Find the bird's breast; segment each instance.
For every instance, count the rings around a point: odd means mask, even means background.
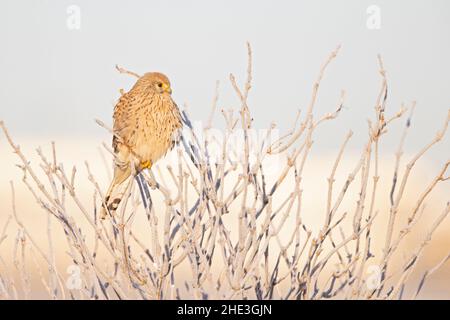
[[[179,129],[178,120],[174,112],[173,108],[176,108],[172,101],[168,101],[159,97],[155,98],[138,110],[138,114],[136,118],[136,138],[135,143],[136,153],[145,161],[149,160],[153,163],[166,154],[173,144],[172,139],[173,141],[174,132]]]

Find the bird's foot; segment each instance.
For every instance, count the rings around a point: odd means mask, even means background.
[[[146,169],[150,169],[152,165],[151,161],[149,160],[145,161],[142,161],[140,165],[141,165],[141,170]]]

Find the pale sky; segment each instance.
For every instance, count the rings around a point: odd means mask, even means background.
[[[134,79],[116,72],[114,65],[118,64],[138,73],[157,71],[165,72],[171,80],[175,99],[179,105],[188,104],[194,121],[205,119],[210,107],[216,80],[222,81],[219,107],[239,107],[228,80],[229,73],[233,72],[242,84],[246,69],[246,41],[251,42],[254,52],[254,84],[250,100],[257,128],[267,128],[271,121],[277,121],[281,130],[286,130],[291,123],[297,109],[307,107],[313,82],[323,61],[338,44],[342,45],[341,51],[326,73],[317,102],[317,115],[334,110],[342,88],[348,93],[345,108],[339,120],[322,128],[317,149],[334,151],[350,127],[356,132],[354,146],[360,146],[366,133],[366,119],[373,116],[373,107],[380,85],[376,55],[382,53],[388,74],[389,86],[388,114],[396,111],[402,102],[408,103],[415,99],[418,103],[408,148],[415,151],[432,138],[442,122],[450,105],[450,6],[449,0],[417,1],[376,1],[350,0],[342,1],[152,1],[32,1],[2,0],[0,7],[0,115],[15,136],[50,137],[107,137],[106,133],[93,122],[96,117],[111,123],[112,108],[121,88],[129,89]],[[366,9],[375,4],[380,10],[380,29],[371,30],[365,25],[369,16]],[[80,8],[80,29],[71,30],[66,24],[72,15],[66,11],[72,4]],[[448,158],[450,143],[448,137],[434,156]],[[396,146],[398,139],[386,142],[388,148]]]

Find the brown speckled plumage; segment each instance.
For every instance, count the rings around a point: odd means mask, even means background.
[[[114,178],[108,190],[105,200],[107,209],[111,214],[116,210],[122,198],[122,194],[118,194],[115,189],[130,176],[133,170],[136,174],[146,168],[150,168],[155,162],[166,154],[174,145],[179,136],[182,125],[181,116],[176,103],[172,100],[170,82],[164,74],[153,72],[155,73],[147,73],[138,79],[136,83],[130,91],[122,95],[114,109],[114,127],[113,147],[115,154],[115,163]],[[103,207],[102,217],[106,216],[106,211]]]

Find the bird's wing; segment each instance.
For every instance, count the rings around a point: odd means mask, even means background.
[[[114,133],[112,145],[115,152],[117,152],[117,148],[119,143],[125,144],[129,147],[132,147],[132,142],[131,140],[134,134],[135,129],[134,128],[133,121],[135,121],[135,113],[137,106],[136,100],[132,92],[129,92],[122,95],[114,109],[113,121],[114,123],[113,127]]]
[[[172,100],[173,106],[174,106],[172,109],[173,115],[176,120],[174,125],[175,125],[172,136],[172,143],[171,147],[172,149],[176,143],[177,145],[180,140],[182,132],[182,119],[180,111],[176,103]]]

